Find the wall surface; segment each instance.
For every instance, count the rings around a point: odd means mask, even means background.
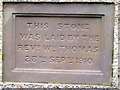
[[[118,83],[119,81],[118,85],[120,89],[120,2],[119,0],[118,9],[118,17],[117,15],[118,19],[118,66],[119,64],[118,69]]]
[[[48,88],[57,87],[62,88],[67,87],[72,88],[72,87],[76,88],[83,87],[90,88],[94,87],[101,88],[110,88],[108,87],[112,88],[113,87],[120,88],[120,58],[119,60],[120,56],[120,51],[118,47],[120,46],[120,30],[119,32],[120,28],[120,3],[119,5],[120,1],[118,0],[1,0],[0,3],[0,87],[3,88],[1,87],[19,88],[24,87],[24,88],[28,87],[27,88],[31,87],[35,88],[40,87],[38,88],[43,87],[50,87]],[[2,44],[2,38],[3,40],[2,36],[3,38],[2,34],[3,30],[2,24],[3,20],[2,14],[3,16],[3,7],[2,9],[3,2],[93,2],[102,3],[106,2],[109,3],[115,3],[115,15],[114,30],[114,47],[113,51],[114,49],[113,62],[112,66],[113,68],[113,74],[112,83],[112,87],[110,86],[105,86],[89,85],[78,85],[66,84],[62,84],[54,83],[56,84],[48,83],[50,84],[42,83],[22,83],[6,82],[1,82],[3,81],[2,72],[2,58],[3,54],[2,47],[5,47]],[[119,39],[118,37],[119,34]]]

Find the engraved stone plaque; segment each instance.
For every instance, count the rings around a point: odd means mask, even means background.
[[[67,4],[58,4],[52,3],[54,4],[46,3],[36,4],[28,3],[30,4],[22,3],[18,4],[10,3],[12,4],[5,3],[4,6],[4,59],[5,57],[4,64],[4,76],[5,81],[30,82],[51,82],[70,83],[103,84],[107,85],[111,83],[112,73],[112,57],[113,25],[113,15],[114,9],[112,4],[108,5],[98,4],[93,4],[92,6],[88,4],[77,4],[73,3]]]

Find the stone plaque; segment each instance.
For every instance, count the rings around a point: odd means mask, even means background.
[[[112,5],[93,4],[93,6],[86,4],[73,4],[75,3],[67,4],[52,4],[48,3],[34,4],[27,4],[23,3],[17,4],[10,4],[6,3],[4,6],[4,59],[5,57],[4,64],[4,73],[5,81],[30,82],[50,82],[71,83],[104,84],[110,84],[112,75],[112,57],[113,25],[113,15],[114,9]]]

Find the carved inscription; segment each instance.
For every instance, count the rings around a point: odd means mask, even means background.
[[[16,50],[15,48],[16,58],[16,67],[27,68],[49,69],[63,69],[67,70],[72,69],[81,69],[79,70],[85,69],[89,69],[94,70],[98,69],[99,71],[99,67],[94,68],[94,65],[98,65],[99,64],[99,60],[101,53],[102,37],[101,22],[101,18],[91,18],[85,17],[87,18],[77,17],[78,18],[72,17],[61,17],[63,16],[55,17],[21,17],[17,16],[15,22],[15,39],[15,44]]]

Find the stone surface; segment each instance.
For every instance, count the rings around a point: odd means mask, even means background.
[[[113,27],[114,8],[113,4],[90,4],[92,5],[84,4],[75,4],[77,3],[69,4],[52,4],[48,3],[48,4],[44,3],[40,4],[16,4],[4,4],[4,42],[4,72],[5,81],[41,82],[51,82],[72,83],[76,83],[97,84],[110,85],[112,76],[112,57]]]
[[[114,3],[112,2],[116,3],[120,2],[119,0],[3,0],[3,2],[98,2],[99,3],[103,2],[106,3],[104,2],[110,3],[110,2]]]
[[[118,87],[118,11],[119,13],[118,8],[119,4],[118,4],[120,1],[118,0],[75,0],[77,1],[73,0],[66,0],[68,1],[64,0],[59,0],[60,3],[61,2],[77,2],[75,1],[80,2],[99,2],[97,3],[102,2],[111,2],[115,3],[115,17],[116,15],[115,19],[114,32],[114,48],[113,63],[113,67],[112,65],[113,69],[113,74],[112,83],[113,87]],[[35,88],[36,87],[45,87],[49,86],[50,87],[55,87],[53,86],[58,87],[63,87],[61,88],[68,87],[72,87],[70,86],[79,87],[89,87],[94,88],[92,87],[97,88],[107,88],[110,86],[106,86],[90,85],[74,85],[58,84],[48,84],[46,85],[42,83],[36,84],[38,83],[16,83],[14,82],[13,84],[13,82],[2,84],[3,83],[2,81],[0,86],[3,87],[10,87],[8,88],[13,87],[11,88],[19,87],[19,88],[23,87],[27,87],[27,88],[31,87]],[[32,2],[40,2],[43,0],[0,0],[1,4],[0,6],[0,10],[2,10],[2,3],[3,1],[14,2],[12,1],[20,2],[22,1],[29,2],[27,1]],[[44,0],[44,2],[58,2],[58,1],[48,0]],[[0,60],[1,65],[0,63],[0,68],[1,68],[0,70],[2,70],[2,58]],[[2,80],[2,74],[0,74],[0,80]],[[2,23],[2,18],[1,16],[0,19],[0,23]],[[0,30],[2,30],[2,24],[0,24],[1,26],[0,25]],[[2,11],[1,11],[0,15],[2,16]],[[2,49],[2,43],[0,48]],[[0,57],[2,57],[2,54],[1,55]]]

